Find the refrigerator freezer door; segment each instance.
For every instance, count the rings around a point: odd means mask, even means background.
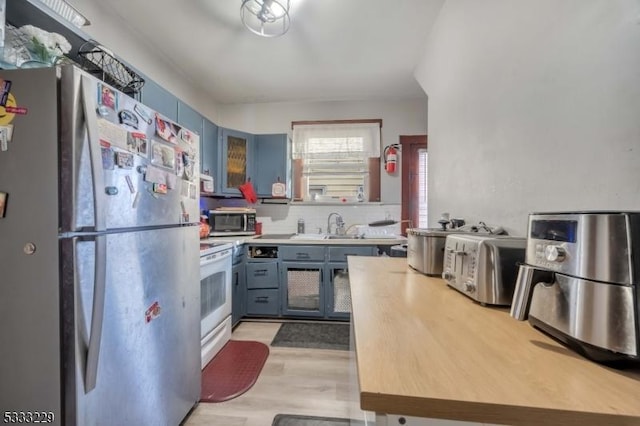
[[[10,103],[26,109],[27,114],[4,114],[0,120],[3,126],[9,124],[14,126],[12,139],[8,142],[6,151],[0,151],[0,191],[8,193],[5,215],[0,220],[0,335],[0,407],[4,410],[51,413],[55,424],[63,424],[61,417],[60,332],[60,310],[57,175],[57,94],[55,68],[43,68],[23,71],[0,71],[0,79],[11,82]],[[37,419],[45,423],[50,419],[42,417]]]
[[[94,389],[87,392],[84,386],[94,295],[95,244],[90,237],[63,240],[63,268],[63,276],[77,276],[75,288],[67,288],[66,300],[77,300],[76,306],[67,305],[64,312],[65,328],[72,327],[76,338],[65,351],[65,365],[76,366],[65,374],[65,388],[74,393],[64,395],[67,402],[65,424],[76,425],[132,425],[137,424],[178,425],[200,397],[200,343],[199,260],[197,227],[185,227],[111,234],[106,235],[106,256],[107,272],[102,337],[98,355],[98,365]]]
[[[163,118],[150,109],[72,66],[63,66],[61,70],[61,160],[63,165],[61,179],[63,205],[62,232],[102,231],[96,211],[104,209],[105,220],[104,229],[110,230],[137,227],[174,225],[184,223],[197,223],[199,219],[199,136]]]

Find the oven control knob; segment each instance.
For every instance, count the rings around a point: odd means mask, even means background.
[[[453,279],[454,278],[453,274],[449,271],[446,271],[442,273],[442,278],[445,280],[449,281]]]
[[[465,291],[471,293],[475,292],[476,288],[476,286],[471,282],[466,282],[465,285]]]
[[[550,245],[545,248],[545,257],[547,261],[554,262],[563,262],[566,256],[566,252],[564,248],[558,246]]]

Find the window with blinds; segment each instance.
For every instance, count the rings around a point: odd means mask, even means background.
[[[315,154],[305,160],[303,168],[303,176],[307,183],[309,199],[321,200],[325,198],[346,197],[357,199],[358,194],[364,194],[365,189],[368,185],[368,160],[363,154],[363,138],[311,138],[309,142],[309,152]]]
[[[294,185],[298,187],[295,191],[296,198],[306,201],[327,202],[338,200],[342,202],[379,201],[380,122],[368,123],[359,123],[351,122],[315,122],[311,124],[299,125],[293,124]]]

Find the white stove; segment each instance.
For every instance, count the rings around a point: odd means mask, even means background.
[[[200,243],[200,254],[201,320],[201,367],[204,368],[231,337],[232,285],[232,257],[234,244],[230,242],[214,242],[208,241]]]

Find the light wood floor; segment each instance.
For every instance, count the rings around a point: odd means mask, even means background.
[[[299,414],[334,417],[363,419],[357,400],[357,382],[352,352],[337,350],[286,348],[270,346],[270,353],[256,384],[244,394],[232,400],[220,403],[199,403],[183,424],[187,426],[271,426],[273,418],[276,414]],[[232,336],[233,340],[252,340],[262,342],[269,346],[281,323],[259,322],[242,322],[235,329]]]

